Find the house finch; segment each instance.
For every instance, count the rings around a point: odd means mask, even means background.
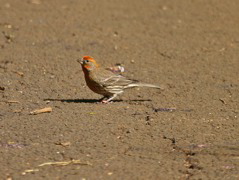
[[[80,62],[85,76],[85,80],[88,87],[95,93],[103,95],[103,97],[101,100],[102,103],[108,103],[118,95],[124,92],[125,89],[136,87],[149,87],[161,89],[161,87],[155,85],[142,83],[136,80],[133,80],[121,75],[120,73],[116,73],[110,69],[105,69],[101,67],[100,66],[92,57],[88,56],[84,56],[83,58],[78,60],[78,62]]]

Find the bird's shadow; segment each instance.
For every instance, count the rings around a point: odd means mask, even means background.
[[[49,99],[44,99],[44,101],[57,101],[61,102],[74,103],[96,103],[100,102],[99,99],[57,99],[47,98]],[[149,99],[143,99],[141,100],[129,100],[133,102],[137,102],[152,101]],[[123,100],[114,100],[111,102],[123,102]]]

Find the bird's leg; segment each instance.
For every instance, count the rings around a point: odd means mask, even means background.
[[[114,94],[106,100],[104,99],[100,102],[104,103],[108,103],[116,97],[117,97],[117,94]]]
[[[101,98],[100,97],[99,102],[105,101],[103,100],[110,98],[106,96],[105,96]]]

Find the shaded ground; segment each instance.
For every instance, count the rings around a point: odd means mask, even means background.
[[[100,1],[52,0],[27,0],[21,1],[1,0],[0,13],[0,150],[0,175],[2,179],[158,179],[239,179],[239,124],[238,120],[239,106],[239,23],[239,3],[235,0],[228,1],[218,0],[175,1],[141,0],[122,1],[104,0]],[[112,104],[102,105],[94,103],[100,96],[94,94],[86,87],[81,69],[76,60],[84,55],[91,55],[107,66],[117,63],[123,63],[127,69],[126,75],[142,81],[165,86],[165,91],[150,89],[130,90]],[[28,114],[33,110],[50,106],[54,110],[50,113],[34,115]],[[42,164],[49,162],[63,162],[68,162],[60,165]]]

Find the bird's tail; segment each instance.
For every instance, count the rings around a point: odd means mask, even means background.
[[[136,87],[147,87],[161,89],[165,89],[163,87],[156,85],[144,83],[134,83],[127,86]]]

